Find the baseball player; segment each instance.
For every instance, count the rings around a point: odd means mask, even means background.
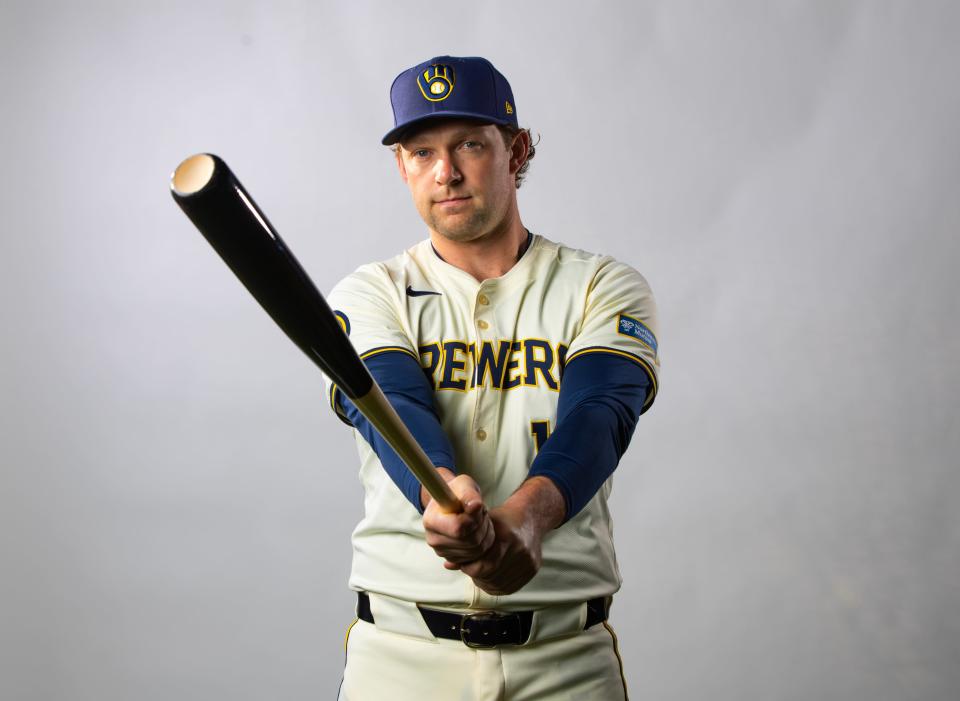
[[[607,505],[611,475],[628,444],[639,416],[655,401],[659,370],[656,309],[650,288],[640,273],[614,259],[563,246],[525,228],[520,218],[516,191],[534,153],[528,130],[519,128],[516,103],[507,80],[486,59],[439,56],[399,74],[390,89],[395,123],[382,142],[394,146],[397,166],[430,237],[388,261],[363,266],[336,285],[328,298],[349,337],[382,389],[464,506],[462,513],[444,513],[348,399],[331,383],[329,399],[338,416],[355,429],[366,513],[354,532],[350,587],[358,593],[357,619],[347,634],[347,660],[339,698],[354,701],[545,699],[611,700],[627,698],[615,635],[607,621],[612,598],[620,584]]]

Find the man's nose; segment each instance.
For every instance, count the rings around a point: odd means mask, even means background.
[[[435,166],[435,180],[438,185],[447,185],[456,183],[462,180],[462,175],[457,168],[451,157],[438,159]]]

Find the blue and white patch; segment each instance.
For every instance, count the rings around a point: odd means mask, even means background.
[[[653,333],[640,321],[624,314],[620,314],[618,318],[618,333],[635,338],[649,347],[656,354],[658,350],[658,346],[657,341]]]

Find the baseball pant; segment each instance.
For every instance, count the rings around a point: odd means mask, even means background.
[[[346,664],[338,701],[617,701],[626,699],[626,688],[615,635],[606,622],[577,633],[516,646],[481,649],[470,648],[458,641],[401,634],[380,629],[375,625],[358,619],[348,630],[346,646]]]

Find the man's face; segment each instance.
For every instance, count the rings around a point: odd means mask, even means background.
[[[451,240],[465,242],[479,239],[493,231],[505,221],[515,197],[514,173],[511,167],[511,156],[497,127],[491,124],[481,125],[465,120],[445,120],[419,131],[401,142],[397,157],[399,169],[410,190],[416,207],[423,220],[431,230]]]

